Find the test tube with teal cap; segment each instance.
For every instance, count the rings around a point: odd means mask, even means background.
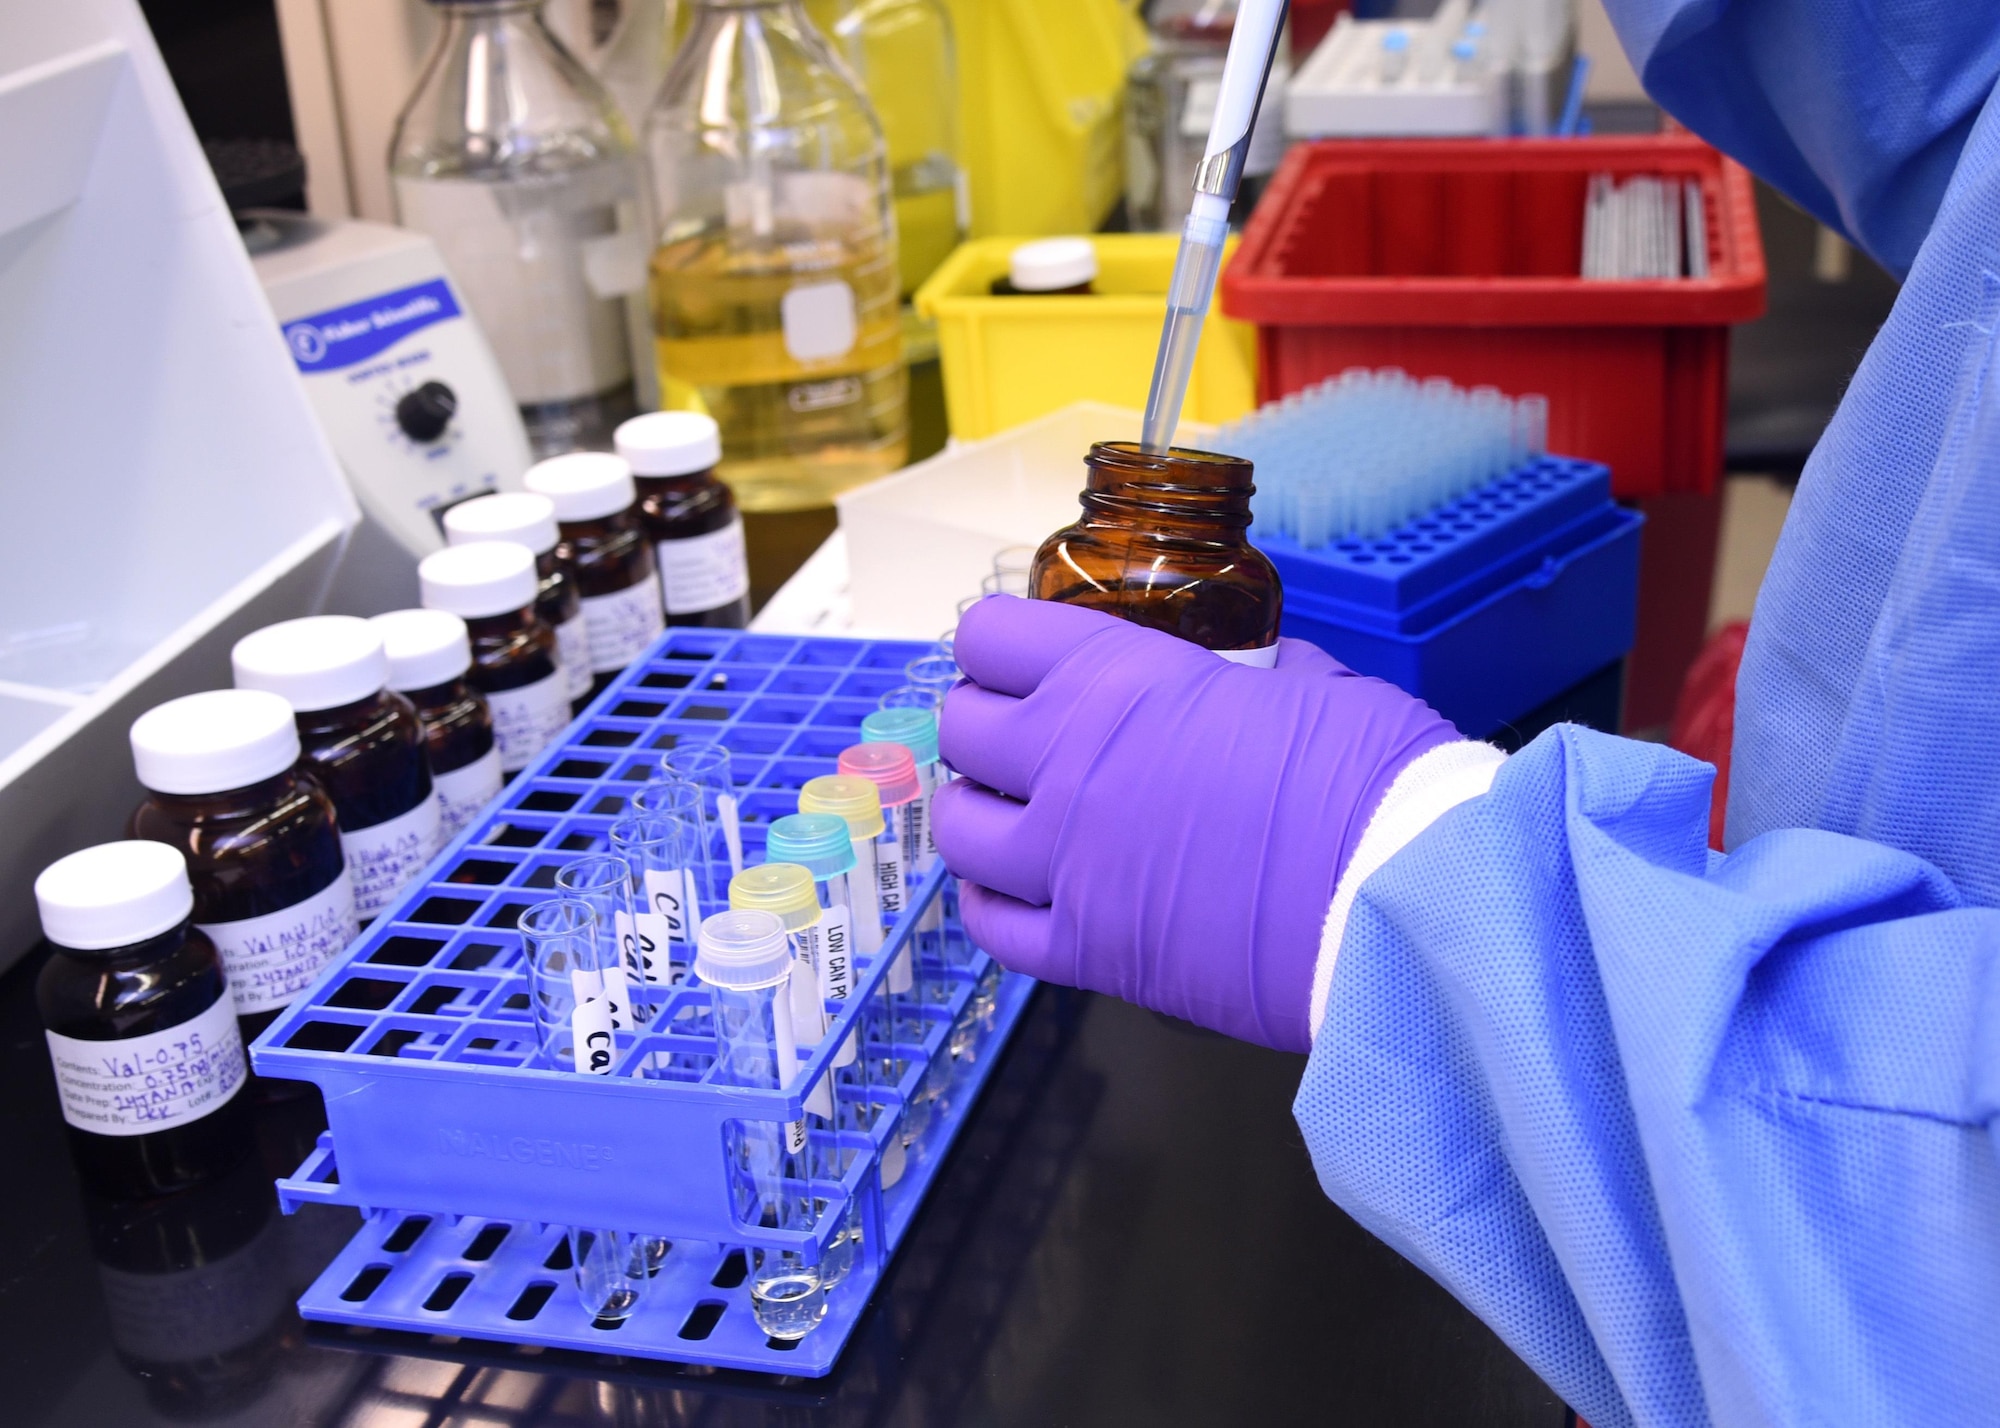
[[[937,714],[931,707],[893,706],[886,704],[862,719],[861,734],[864,742],[872,744],[899,744],[910,751],[922,794],[906,815],[920,830],[915,842],[920,851],[913,882],[928,872],[937,860],[937,850],[929,816],[931,796],[949,776],[940,758]]]

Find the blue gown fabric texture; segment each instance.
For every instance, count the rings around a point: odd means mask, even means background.
[[[1327,1193],[1476,1311],[1593,1425],[1976,1423],[2000,1416],[2000,580],[2000,100],[2000,11],[1986,4],[1793,0],[1610,0],[1608,7],[1649,89],[1677,116],[1836,224],[1908,281],[1807,468],[1757,607],[1739,684],[1727,855],[1705,848],[1710,768],[1669,750],[1571,728],[1553,729],[1502,767],[1490,793],[1448,813],[1368,881],[1355,903],[1295,1110]]]

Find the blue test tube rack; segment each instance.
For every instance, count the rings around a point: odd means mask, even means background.
[[[714,1040],[705,1030],[709,993],[697,983],[644,990],[653,1014],[606,1077],[541,1066],[516,920],[571,858],[606,848],[608,829],[679,739],[719,739],[732,753],[747,865],[761,861],[764,828],[795,807],[800,784],[826,772],[923,645],[674,628],[628,669],[259,1037],[250,1054],[258,1074],[314,1082],[326,1100],[329,1128],[299,1170],[277,1184],[283,1209],[314,1203],[360,1207],[365,1224],[298,1302],[305,1319],[819,1378],[830,1372],[1026,1007],[1032,981],[1003,973],[976,1057],[959,1063],[900,1179],[884,1190],[878,1168],[896,1117],[883,1114],[872,1131],[813,1131],[818,1143],[854,1151],[842,1175],[810,1184],[822,1208],[813,1232],[752,1227],[734,1215],[723,1146],[729,1121],[793,1121],[947,880],[940,867],[926,879],[878,953],[862,962],[856,993],[790,1086],[771,1092],[713,1084]],[[863,1249],[816,1330],[791,1344],[768,1339],[754,1322],[745,1253],[756,1248],[820,1251],[854,1199],[862,1204]],[[572,1293],[564,1228],[571,1225],[627,1228],[673,1243],[634,1315],[614,1327],[591,1322]],[[924,1038],[899,1045],[900,1085],[866,1092],[891,1109],[915,1094],[990,965],[947,915],[949,998],[924,1005]]]

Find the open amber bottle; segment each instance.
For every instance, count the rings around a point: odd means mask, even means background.
[[[1146,452],[1134,442],[1100,442],[1089,450],[1081,520],[1047,537],[1037,552],[1030,579],[1030,596],[1088,606],[1191,641],[1236,662],[1262,666],[1274,664],[1282,607],[1281,581],[1272,564],[1249,541],[1253,466],[1241,458],[1176,447],[1165,453]]]

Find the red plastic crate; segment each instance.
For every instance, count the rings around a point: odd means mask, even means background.
[[[1713,491],[1723,464],[1729,327],[1765,310],[1765,267],[1750,178],[1743,168],[1689,134],[1573,139],[1327,141],[1293,146],[1263,197],[1221,282],[1225,313],[1258,324],[1260,400],[1271,401],[1355,366],[1401,366],[1416,376],[1544,394],[1551,400],[1549,449],[1609,465],[1615,494],[1624,499]],[[1687,177],[1700,181],[1705,203],[1711,277],[1670,281],[1586,281],[1579,277],[1586,185],[1598,173]]]

